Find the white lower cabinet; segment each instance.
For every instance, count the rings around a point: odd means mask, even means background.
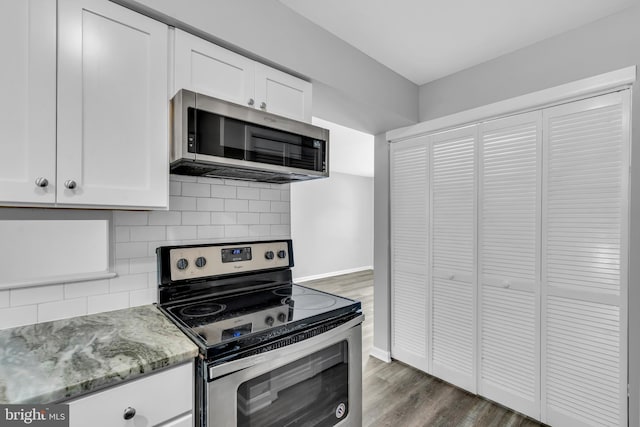
[[[622,91],[427,135],[392,144],[390,156],[392,323],[392,357],[548,424],[559,427],[627,427],[627,337],[630,122],[630,90]]]
[[[188,363],[153,374],[126,383],[67,402],[69,406],[70,427],[150,427],[154,426],[171,427],[193,427],[194,380],[193,363]]]

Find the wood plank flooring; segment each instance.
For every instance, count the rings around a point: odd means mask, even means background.
[[[369,355],[373,339],[373,271],[368,271],[355,273],[300,283],[303,285],[361,301],[365,318],[363,325],[363,427],[421,427],[425,426],[446,427],[510,427],[521,426],[526,427],[543,426],[539,423],[475,395],[469,393],[413,368],[396,361],[385,363]]]

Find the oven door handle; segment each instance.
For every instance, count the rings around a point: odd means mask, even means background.
[[[319,343],[332,340],[339,341],[348,336],[352,328],[362,323],[365,315],[361,315],[333,329],[317,336],[274,350],[260,354],[208,367],[208,379],[211,381],[248,369],[256,365],[264,363],[271,365],[281,362],[288,363],[289,360],[293,361],[300,357],[299,355],[308,351]],[[282,357],[277,357],[282,354]]]

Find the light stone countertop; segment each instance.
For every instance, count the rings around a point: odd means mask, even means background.
[[[0,404],[37,403],[43,404],[59,402],[132,379],[159,369],[193,360],[198,354],[198,347],[153,305],[147,305],[120,310],[7,329],[0,331]]]

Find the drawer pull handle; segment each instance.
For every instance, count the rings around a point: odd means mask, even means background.
[[[124,412],[123,417],[125,420],[129,420],[133,418],[136,414],[136,412],[135,408],[129,407],[127,408],[126,408]]]

